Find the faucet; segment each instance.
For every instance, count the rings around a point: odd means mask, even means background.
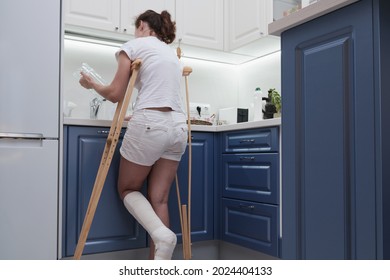
[[[103,101],[105,101],[107,100],[100,97],[96,97],[92,99],[89,104],[90,106],[90,118],[93,119],[97,119],[97,116],[101,105]]]

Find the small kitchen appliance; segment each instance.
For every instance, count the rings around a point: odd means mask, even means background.
[[[248,111],[250,111],[246,108],[228,107],[230,108],[225,108],[219,109],[219,123],[222,124],[233,124],[237,123],[246,122],[248,121]]]

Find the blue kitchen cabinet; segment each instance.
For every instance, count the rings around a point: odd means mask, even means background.
[[[220,184],[222,189],[221,194],[221,217],[222,221],[221,230],[221,240],[237,244],[246,247],[274,256],[279,257],[279,163],[279,127],[270,127],[226,132],[222,133],[221,159]]]
[[[73,256],[89,201],[108,134],[109,128],[105,127],[64,126],[64,171],[63,214],[63,246],[62,257]],[[88,254],[147,247],[146,232],[127,211],[117,193],[117,180],[120,156],[119,152],[120,142],[114,155],[105,183],[84,249],[84,254]]]
[[[286,31],[281,35],[282,55],[282,100],[283,104],[282,141],[283,158],[282,171],[282,230],[282,259],[390,259],[390,194],[389,190],[390,180],[388,169],[390,157],[389,94],[390,86],[388,77],[390,61],[387,51],[390,46],[389,1],[371,0],[362,0],[355,3]]]
[[[64,152],[63,239],[63,257],[68,257],[73,255],[91,194],[109,130],[108,126],[106,127],[65,126],[64,133]],[[148,242],[146,232],[127,211],[119,197],[116,189],[120,155],[119,151],[122,135],[114,156],[110,168],[84,250],[84,254],[98,253],[148,247]],[[212,240],[214,227],[213,179],[214,145],[214,133],[192,132],[192,186],[191,221],[192,241]],[[169,204],[171,228],[178,236],[179,243],[181,239],[181,231],[175,183],[173,184],[170,194]],[[188,204],[188,147],[179,166],[178,173],[182,204]]]
[[[191,240],[194,242],[198,241],[211,240],[214,238],[214,137],[214,133],[202,132],[192,132],[192,147],[191,200]],[[180,222],[178,200],[175,183],[173,183],[170,193],[169,201],[170,223],[170,227],[178,235],[178,242],[181,242],[181,226]],[[189,165],[188,160],[188,147],[181,160],[177,174],[179,182],[181,204],[188,205],[188,169]]]

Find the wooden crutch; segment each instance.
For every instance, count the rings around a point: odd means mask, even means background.
[[[183,71],[183,75],[185,78],[186,98],[187,112],[188,138],[188,152],[189,156],[188,165],[188,205],[182,205],[181,203],[179,183],[177,173],[176,176],[176,189],[178,200],[179,212],[182,234],[183,258],[186,260],[191,259],[192,254],[191,249],[191,198],[192,166],[192,145],[191,124],[190,119],[189,96],[188,81],[188,77],[193,70],[189,67],[184,67]],[[180,59],[179,52],[178,54]]]
[[[100,164],[97,174],[92,192],[86,214],[80,234],[74,256],[74,259],[80,259],[82,254],[91,225],[96,211],[99,200],[110,166],[121,131],[125,115],[130,101],[134,86],[141,64],[141,60],[137,59],[132,64],[132,74],[124,97],[118,104],[113,119]]]

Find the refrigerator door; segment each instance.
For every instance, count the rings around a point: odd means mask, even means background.
[[[59,134],[58,126],[59,122],[60,63],[61,29],[61,0],[56,0],[1,0],[0,5],[0,122],[0,132],[17,133],[40,133],[49,138],[58,138]]]
[[[19,139],[4,137],[0,137],[0,253],[0,259],[57,259],[57,224],[58,160],[58,140],[42,140],[32,135],[31,138]]]

